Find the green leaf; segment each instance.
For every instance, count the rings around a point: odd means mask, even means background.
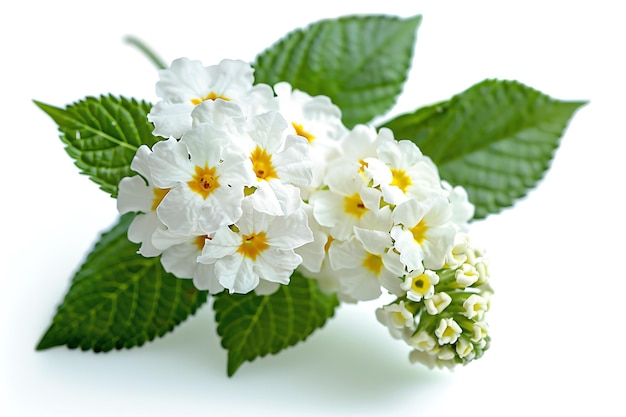
[[[99,352],[139,346],[167,333],[193,313],[206,301],[207,293],[196,289],[191,280],[179,279],[164,271],[158,258],[145,258],[136,253],[138,246],[128,241],[126,231],[135,214],[130,213],[123,216],[117,225],[103,235],[72,280],[72,284],[48,329],[37,346],[38,351],[61,345]]]
[[[349,127],[366,122],[385,113],[394,105],[406,79],[411,63],[417,29],[421,21],[420,15],[405,19],[381,15],[368,16],[351,16],[335,19],[322,20],[305,28],[293,31],[257,56],[254,65],[256,82],[273,85],[280,81],[288,81],[293,87],[314,95],[326,95],[342,109],[344,124]]]
[[[396,139],[410,139],[418,145],[424,154],[432,158],[439,168],[441,177],[452,184],[464,186],[476,208],[475,218],[479,219],[513,205],[514,201],[523,197],[530,189],[534,188],[549,167],[556,149],[574,112],[586,103],[582,101],[559,101],[516,81],[484,80],[447,101],[420,109],[414,113],[402,115],[382,125],[393,130]]]
[[[314,330],[323,326],[328,318],[332,317],[338,304],[337,296],[321,293],[315,280],[306,278],[296,271],[292,276],[290,285],[282,285],[276,293],[260,297],[254,293],[244,294],[235,294],[221,293],[215,296],[214,308],[218,325],[217,330],[222,339],[222,346],[228,350],[228,375],[232,376],[244,361],[253,361],[256,357],[268,354],[275,354],[284,349],[306,339]]]
[[[139,146],[143,144],[152,145],[159,139],[152,134],[154,126],[146,119],[152,105],[143,101],[139,102],[133,99],[120,98],[110,95],[97,98],[89,97],[68,106],[64,109],[35,101],[36,105],[49,115],[57,123],[62,142],[66,145],[66,151],[74,160],[81,173],[87,175],[105,191],[116,197],[118,184],[123,177],[135,174],[130,169],[130,164]]]

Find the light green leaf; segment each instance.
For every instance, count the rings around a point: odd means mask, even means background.
[[[145,258],[136,253],[139,246],[128,241],[126,233],[134,214],[125,214],[119,223],[103,235],[74,277],[71,285],[50,326],[37,346],[38,351],[61,345],[99,352],[139,346],[167,333],[193,313],[206,301],[207,293],[196,289],[191,280],[179,279],[164,271],[158,258]]]
[[[146,118],[151,108],[151,104],[133,99],[120,98],[109,95],[97,98],[89,97],[68,106],[64,109],[35,101],[35,104],[45,112],[57,123],[61,139],[66,146],[66,151],[74,160],[81,173],[87,175],[105,191],[116,197],[118,184],[123,177],[135,174],[130,169],[130,164],[139,146],[143,144],[152,145],[159,139],[151,134],[154,127]]]
[[[574,112],[586,103],[581,101],[559,101],[516,81],[484,80],[447,101],[420,109],[414,113],[402,115],[382,125],[393,130],[396,139],[410,139],[418,145],[424,154],[432,158],[439,168],[441,177],[452,184],[464,186],[476,208],[475,218],[479,219],[512,205],[537,184],[549,167],[555,151]]]
[[[278,291],[271,295],[259,296],[254,293],[244,294],[235,294],[221,293],[215,296],[215,300],[213,305],[218,325],[217,331],[222,338],[222,346],[228,350],[228,375],[232,376],[244,361],[252,361],[257,357],[276,353],[305,339],[315,330],[323,326],[328,318],[332,317],[338,304],[337,296],[321,293],[315,280],[305,278],[300,273],[294,272],[289,285],[282,285]]]
[[[380,15],[368,16],[351,16],[335,19],[323,20],[292,32],[257,56],[254,65],[256,82],[273,85],[280,81],[288,81],[293,87],[313,95],[326,95],[342,109],[344,124],[349,127],[366,122],[385,113],[394,105],[406,79],[411,63],[417,29],[421,21],[421,16],[402,18]]]

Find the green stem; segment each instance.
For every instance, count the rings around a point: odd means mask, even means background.
[[[159,69],[165,69],[166,65],[158,55],[142,41],[134,36],[129,35],[124,38],[127,43],[137,48],[141,52]]]

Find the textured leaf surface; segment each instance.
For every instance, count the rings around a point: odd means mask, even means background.
[[[364,123],[387,112],[394,104],[401,91],[411,64],[417,29],[421,21],[421,15],[405,19],[388,16],[375,16],[354,16],[324,20],[291,32],[272,46],[258,55],[254,64],[256,82],[272,85],[280,81],[288,81],[293,87],[314,95],[327,95],[342,109],[343,120],[347,127],[351,127],[358,123]]]
[[[232,376],[243,362],[252,361],[257,357],[276,353],[305,339],[315,330],[323,326],[328,318],[332,317],[339,302],[335,296],[322,293],[318,288],[315,280],[306,278],[295,271],[288,286],[282,285],[278,291],[271,295],[261,296],[251,293],[245,295],[221,293],[216,296],[213,305],[218,325],[217,331],[222,338],[222,346],[228,350],[228,375]]]
[[[393,130],[396,139],[411,139],[438,165],[441,177],[454,185],[464,186],[476,208],[475,218],[483,218],[511,205],[536,185],[550,165],[554,153],[574,112],[586,103],[579,101],[560,101],[515,81],[485,80],[447,101],[420,109],[414,113],[400,116],[383,125]]]
[[[139,246],[128,241],[126,233],[134,214],[127,214],[121,218],[119,223],[103,235],[75,276],[63,302],[59,307],[51,325],[37,346],[38,351],[61,345],[85,350],[104,351],[139,346],[170,331],[194,312],[206,301],[207,293],[196,290],[191,280],[178,279],[162,269],[159,258],[145,258],[136,253]]]
[[[118,184],[123,177],[135,174],[130,169],[130,164],[138,147],[142,144],[152,145],[159,139],[151,134],[154,127],[147,119],[147,115],[151,108],[149,103],[109,95],[97,98],[89,97],[70,105],[63,109],[35,101],[35,103],[57,123],[61,139],[66,146],[66,151],[74,160],[81,173],[87,175],[105,191],[116,197]]]

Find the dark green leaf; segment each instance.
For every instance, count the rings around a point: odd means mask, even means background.
[[[575,111],[586,103],[579,101],[560,101],[515,81],[485,80],[447,101],[423,108],[414,113],[402,115],[383,125],[393,130],[396,139],[410,139],[418,145],[424,154],[432,158],[439,168],[441,177],[452,184],[464,186],[476,208],[475,218],[483,218],[511,205],[535,186],[547,170],[566,127]]]
[[[167,333],[193,313],[206,301],[207,293],[196,289],[191,280],[179,279],[164,271],[158,258],[145,258],[136,253],[138,246],[128,241],[126,234],[128,226],[133,218],[134,214],[125,214],[114,228],[103,235],[74,277],[71,286],[57,312],[51,325],[37,346],[37,350],[44,350],[55,346],[66,345],[70,348],[80,348],[84,350],[105,351],[139,346]]]
[[[130,169],[130,164],[138,147],[143,144],[152,145],[159,139],[151,134],[154,127],[146,118],[151,108],[151,104],[137,101],[133,99],[119,98],[109,95],[98,98],[90,97],[72,104],[63,109],[35,101],[35,104],[45,112],[57,123],[61,139],[66,146],[66,151],[74,160],[81,173],[87,175],[105,191],[116,197],[118,184],[123,177],[135,174]]]
[[[305,278],[300,273],[294,272],[289,285],[282,285],[278,291],[271,295],[261,296],[251,293],[245,295],[222,293],[215,295],[214,308],[218,325],[217,331],[222,338],[222,346],[228,350],[228,375],[232,376],[244,361],[252,361],[257,357],[276,353],[305,339],[315,330],[323,326],[328,318],[332,317],[338,302],[336,296],[322,293],[319,289],[315,280]]]
[[[326,95],[341,108],[345,125],[351,127],[358,123],[365,123],[385,113],[394,105],[406,79],[412,58],[417,29],[421,21],[420,15],[405,19],[388,16],[353,16],[319,21],[305,28],[291,32],[271,47],[258,55],[254,64],[256,82],[272,85],[280,81],[288,81],[293,87],[314,95]]]

